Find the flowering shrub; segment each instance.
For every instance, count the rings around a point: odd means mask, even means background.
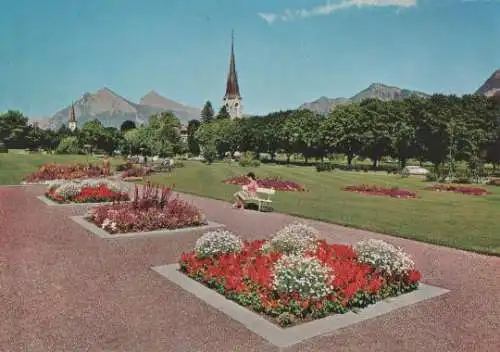
[[[381,240],[371,239],[370,240],[358,242],[354,247],[354,248],[358,254],[358,261],[362,263],[369,264],[390,275],[401,275],[414,269],[415,265],[410,256],[401,249],[394,246]]]
[[[427,190],[440,191],[460,193],[463,194],[477,196],[481,196],[489,194],[489,193],[486,189],[477,187],[464,186],[460,186],[451,184],[436,184],[434,185],[426,188]]]
[[[322,240],[317,241],[314,249],[295,254],[286,254],[272,247],[264,240],[245,242],[240,250],[227,253],[199,256],[196,250],[182,254],[179,263],[181,272],[245,307],[265,315],[281,326],[285,326],[307,320],[320,318],[333,313],[344,313],[353,308],[366,306],[387,297],[398,295],[417,289],[421,274],[405,261],[397,258],[390,271],[381,269],[378,260],[373,265],[369,260],[363,261],[366,255],[360,256],[353,246],[335,244],[330,244]],[[363,249],[369,246],[358,246]]]
[[[108,179],[88,179],[80,182],[76,181],[67,181],[63,183],[59,183],[51,184],[45,194],[50,199],[59,203],[69,203],[73,202],[78,203],[92,203],[103,202],[124,201],[129,200],[129,187],[126,183],[107,180]]]
[[[123,172],[121,177],[123,178],[134,177],[143,177],[148,176],[152,173],[152,169],[148,167],[133,167],[128,169]]]
[[[259,179],[259,177],[256,181],[261,188],[273,189],[277,191],[305,191],[304,187],[292,181],[283,180],[278,178],[265,178]],[[247,185],[250,181],[247,176],[239,176],[230,179],[224,180],[223,183],[237,185]]]
[[[102,168],[89,164],[44,164],[36,171],[26,176],[23,181],[26,183],[47,183],[47,181],[58,180],[66,180],[86,178],[93,178],[103,176],[104,172]]]
[[[274,264],[273,288],[279,293],[291,294],[295,292],[299,293],[303,298],[321,298],[326,296],[333,291],[333,286],[330,284],[334,277],[332,269],[327,266],[323,266],[319,260],[313,257],[305,257],[302,255],[284,255]]]
[[[281,229],[274,235],[270,241],[271,246],[277,251],[290,254],[303,252],[307,250],[313,250],[316,246],[319,234],[317,230],[307,225],[300,223],[295,223],[286,226]]]
[[[171,188],[153,186],[148,183],[141,194],[136,184],[133,198],[131,202],[123,203],[117,203],[110,205],[101,205],[91,210],[85,217],[89,221],[100,227],[110,233],[121,233],[151,231],[162,229],[175,229],[189,227],[201,226],[207,223],[205,216],[198,208],[191,204],[178,198],[171,198]]]
[[[362,194],[371,195],[383,196],[387,196],[395,198],[406,198],[408,199],[413,198],[417,198],[417,194],[405,189],[401,189],[396,187],[388,188],[378,186],[360,185],[355,186],[345,186],[344,191],[354,192]]]
[[[226,230],[214,230],[216,231],[207,232],[196,241],[195,250],[199,258],[202,258],[222,254],[235,252],[239,252],[242,248],[243,244],[242,240],[237,236]]]

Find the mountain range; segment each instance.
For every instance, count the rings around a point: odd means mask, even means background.
[[[184,105],[162,96],[155,91],[151,91],[141,98],[138,103],[131,102],[107,88],[103,88],[94,93],[86,93],[74,103],[77,122],[81,126],[84,122],[97,118],[106,126],[119,128],[124,121],[131,120],[138,124],[147,123],[148,117],[158,112],[171,111],[186,125],[189,120],[200,118],[201,109]],[[428,97],[427,93],[400,88],[379,83],[373,83],[367,88],[349,98],[328,98],[324,96],[314,101],[302,104],[298,109],[308,109],[320,114],[327,114],[331,108],[337,105],[361,101],[368,98],[377,98],[385,101],[390,100],[400,100],[411,96]],[[56,129],[67,122],[71,106],[71,104],[58,112],[50,118],[30,119],[37,122],[41,128],[47,128]],[[500,69],[493,73],[475,93],[490,96],[500,96]]]
[[[188,120],[200,118],[201,109],[190,107],[164,97],[154,91],[151,91],[141,98],[139,103],[135,103],[121,96],[107,88],[103,88],[94,93],[85,93],[79,99],[74,102],[75,113],[78,124],[80,126],[87,121],[98,118],[105,127],[115,127],[119,128],[124,121],[129,120],[134,121],[137,125],[147,123],[148,117],[159,112],[170,111],[180,119],[182,124],[187,124]],[[72,105],[68,105],[49,118],[34,119],[41,128],[57,129],[63,124],[67,124],[69,113]]]
[[[385,85],[381,83],[372,83],[369,87],[349,98],[328,98],[324,96],[314,101],[302,104],[298,109],[308,109],[320,114],[327,114],[331,109],[333,107],[340,104],[346,104],[354,102],[359,102],[368,98],[377,98],[384,101],[393,100],[401,100],[411,96],[424,97],[429,97],[430,95],[422,92],[409,90],[391,86]],[[500,95],[500,69],[493,73],[488,79],[474,94],[483,94],[489,96]]]

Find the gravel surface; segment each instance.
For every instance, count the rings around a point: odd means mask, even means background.
[[[84,214],[87,206],[63,207],[48,207],[35,197],[44,193],[45,186],[0,187],[0,351],[10,352],[23,351],[108,351],[124,352],[151,351],[253,351],[264,352],[278,349],[230,318],[205,304],[152,271],[149,267],[174,263],[182,252],[192,249],[198,235],[194,233],[150,238],[104,240],[87,232],[66,216]],[[419,351],[500,351],[500,259],[313,221],[305,221],[318,228],[328,240],[351,243],[368,238],[378,238],[406,248],[414,257],[426,283],[452,290],[447,294],[341,330],[332,335],[315,338],[291,347],[286,351],[381,351],[386,352]],[[194,202],[205,211],[209,219],[227,225],[229,229],[247,239],[267,237],[282,226],[298,219],[282,214],[235,210],[228,203],[186,195],[181,197]]]

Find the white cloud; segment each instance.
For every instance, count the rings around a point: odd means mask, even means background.
[[[282,14],[274,13],[257,13],[260,17],[270,24],[278,20],[285,21],[291,21],[297,19],[329,15],[337,11],[344,10],[352,7],[356,7],[360,8],[365,7],[395,7],[399,9],[413,7],[417,5],[417,0],[344,0],[334,3],[329,2],[323,5],[317,6],[311,9],[302,9],[294,10],[286,9]]]

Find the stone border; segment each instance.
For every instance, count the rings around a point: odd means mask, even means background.
[[[117,234],[111,234],[92,223],[86,220],[85,220],[84,216],[70,216],[70,219],[77,223],[85,229],[93,234],[105,239],[137,238],[140,237],[152,236],[173,235],[181,233],[191,232],[196,231],[205,231],[212,230],[217,228],[226,227],[224,225],[209,221],[207,225],[168,230],[160,230],[140,232],[136,232]]]
[[[449,290],[420,283],[419,288],[415,291],[381,301],[362,309],[358,313],[350,312],[343,314],[333,315],[289,328],[282,328],[272,323],[261,316],[226,298],[222,295],[185,275],[178,270],[179,264],[167,265],[152,267],[153,270],[190,293],[194,295],[209,305],[224,313],[242,324],[248,329],[280,348],[289,347],[303,341],[320,335],[329,334],[348,326],[389,313],[397,309],[430,299],[449,292]]]
[[[113,204],[113,202],[108,202],[88,203],[78,203],[74,202],[70,203],[58,203],[50,199],[44,195],[40,195],[42,196],[35,196],[44,203],[49,206],[89,206],[106,205]],[[121,201],[124,202],[129,202],[127,201]]]

